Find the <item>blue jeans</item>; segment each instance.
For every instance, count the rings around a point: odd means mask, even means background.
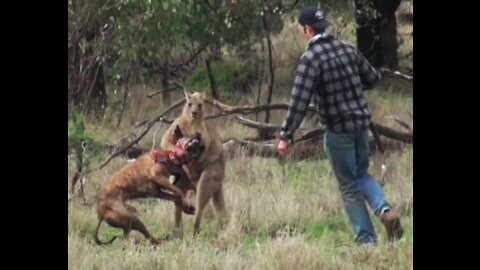
[[[369,152],[368,129],[349,133],[338,133],[327,131],[324,136],[325,150],[334,173],[338,182],[345,210],[353,227],[354,232],[356,236],[355,241],[359,243],[376,243],[376,234],[365,203],[366,200],[376,216],[380,216],[382,212],[390,208],[389,203],[385,200],[384,193],[374,177],[368,173],[369,161]]]

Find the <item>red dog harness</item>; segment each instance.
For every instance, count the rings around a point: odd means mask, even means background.
[[[181,167],[185,162],[185,161],[182,154],[178,154],[177,152],[173,151],[160,151],[154,150],[153,149],[152,154],[153,159],[154,157],[155,163],[160,163],[164,164],[167,168],[171,175],[175,175],[175,176],[177,180],[180,176],[182,171],[182,167]],[[185,150],[182,144],[178,142],[177,142],[175,146],[177,148],[181,150]]]
[[[174,164],[179,163],[174,161],[181,161],[182,159],[182,155],[174,151],[161,151],[153,150],[152,152],[152,156],[156,159],[154,160],[160,159],[164,160],[170,163]],[[178,143],[174,146],[177,148],[181,150],[184,150],[184,148],[181,144],[177,142]]]

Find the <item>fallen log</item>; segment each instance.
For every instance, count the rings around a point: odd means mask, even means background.
[[[410,132],[407,133],[398,131],[375,122],[374,125],[380,135],[387,137],[387,138],[397,140],[402,142],[407,143],[413,144],[413,129],[409,125],[402,121],[402,123]],[[238,116],[236,116],[238,123],[252,128],[272,130],[279,130],[281,126],[276,125],[258,122]],[[316,128],[306,131],[299,130],[300,136],[293,140],[297,142],[324,135],[325,129],[321,127],[320,128]]]
[[[231,114],[240,114],[247,115],[267,110],[288,110],[288,104],[274,104],[252,105],[233,106],[226,104],[214,99],[205,102],[220,110],[219,114],[207,116],[206,119],[212,119]],[[162,113],[150,120],[145,120],[135,126],[138,127],[142,126],[146,128],[140,135],[128,144],[111,154],[96,170],[102,168],[113,158],[119,155],[124,154],[148,132],[154,123],[158,121],[169,124],[174,121],[166,119],[167,114],[179,107],[185,102],[184,97],[163,111]],[[409,133],[400,132],[388,127],[382,125],[378,123],[373,123],[379,134],[388,138],[400,141],[401,142],[413,144],[413,129],[409,129]],[[266,140],[276,139],[280,126],[278,125],[258,122],[236,115],[235,118],[239,124],[254,128],[261,130],[269,131],[270,133]],[[274,155],[275,149],[272,150],[267,142],[254,142],[254,140],[244,140],[233,138],[233,142],[249,149],[254,149],[253,153],[258,153],[260,154],[267,153],[266,155],[270,156]],[[307,130],[300,129],[294,139],[297,145],[301,142],[311,140],[316,141],[321,140],[325,131],[323,127]],[[133,158],[147,151],[146,149],[138,149],[133,149],[127,155]],[[309,105],[307,111],[316,112],[316,106]]]
[[[250,156],[254,156],[266,158],[280,158],[277,149],[277,141],[259,142],[250,141],[238,138],[232,138],[223,143],[223,146],[227,159],[231,159],[242,155]],[[289,148],[289,150],[285,159],[297,161],[322,159],[326,158],[326,155],[322,136],[318,136],[313,138],[292,144]],[[388,152],[390,152],[404,148],[405,144],[398,141],[389,140],[384,143]],[[369,139],[370,155],[375,154],[378,150],[374,140]]]
[[[382,125],[377,123],[374,123],[374,125],[380,135],[384,136],[388,138],[400,141],[406,143],[413,144],[413,131],[412,133],[408,133],[400,132],[388,127]]]

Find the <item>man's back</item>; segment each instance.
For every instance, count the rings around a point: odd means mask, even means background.
[[[371,89],[381,80],[380,75],[353,45],[339,40],[328,34],[318,34],[311,39],[305,52],[300,59],[298,64],[287,115],[286,119],[282,125],[280,135],[281,140],[291,138],[303,119],[308,105],[313,97],[317,104],[321,122],[331,131],[347,133],[368,128],[370,121],[370,114],[367,103],[363,95],[363,90]]]
[[[327,36],[318,38],[310,43],[304,57],[309,61],[313,67],[318,69],[315,86],[316,99],[322,123],[327,126],[330,130],[340,132],[349,132],[356,130],[368,128],[370,121],[370,114],[367,103],[363,95],[363,90],[373,88],[380,79],[379,73],[375,71],[353,45],[334,38],[328,35]]]

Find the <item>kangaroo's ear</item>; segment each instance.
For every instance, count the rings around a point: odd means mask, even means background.
[[[183,134],[179,126],[180,125],[177,125],[174,131],[175,140],[177,141],[179,139],[183,137]]]
[[[204,93],[201,93],[200,98],[203,102],[207,99],[207,97],[206,93],[202,92]]]
[[[188,92],[184,90],[185,97],[187,102],[189,101],[191,97],[191,93]]]

